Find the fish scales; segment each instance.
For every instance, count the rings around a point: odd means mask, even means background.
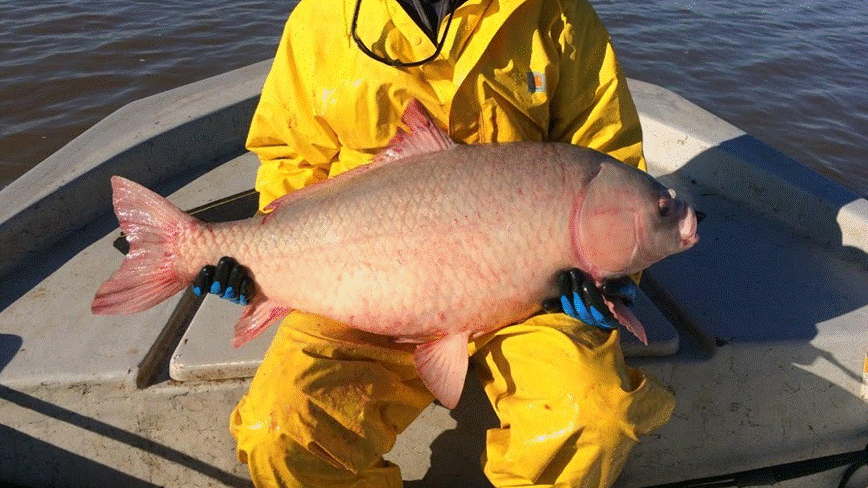
[[[572,263],[569,226],[576,184],[589,177],[596,165],[591,159],[582,164],[581,149],[571,146],[512,144],[492,146],[457,146],[446,151],[414,156],[398,163],[385,165],[353,178],[352,185],[337,186],[285,205],[272,217],[251,219],[245,222],[211,226],[211,244],[203,244],[204,238],[191,236],[198,243],[181,246],[210,250],[190,263],[177,263],[186,274],[228,253],[250,268],[259,289],[268,298],[291,304],[294,308],[334,318],[359,329],[421,341],[464,330],[487,331],[533,313],[550,287],[553,274]],[[572,158],[560,156],[561,151],[569,153]]]

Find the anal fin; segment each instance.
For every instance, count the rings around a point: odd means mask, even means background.
[[[446,336],[431,342],[421,344],[415,349],[414,358],[417,370],[425,386],[446,408],[453,409],[457,404],[461,395],[468,367],[468,352],[467,347],[469,334],[465,332]]]
[[[246,306],[242,315],[235,325],[235,332],[232,345],[237,348],[245,344],[260,334],[266,329],[287,315],[293,309],[284,304],[255,296],[252,302]]]

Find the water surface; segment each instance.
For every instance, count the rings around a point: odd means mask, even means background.
[[[811,167],[863,193],[868,193],[868,60],[868,3],[861,1],[822,2],[785,0],[685,1],[595,0],[591,1],[611,32],[626,75],[667,87]],[[43,2],[25,0],[0,2],[0,187],[4,186],[117,108],[137,99],[272,57],[292,1],[138,1],[78,0]]]

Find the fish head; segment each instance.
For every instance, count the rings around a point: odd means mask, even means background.
[[[595,279],[601,280],[633,274],[670,255],[689,249],[698,241],[696,212],[685,202],[651,176],[637,169],[611,159],[601,163],[599,172],[588,183],[574,210],[573,225],[574,247],[579,261],[585,263],[588,271]]]

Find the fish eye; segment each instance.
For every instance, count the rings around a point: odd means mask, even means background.
[[[672,199],[664,198],[659,200],[659,206],[658,210],[660,217],[667,217],[671,211],[672,203]]]

